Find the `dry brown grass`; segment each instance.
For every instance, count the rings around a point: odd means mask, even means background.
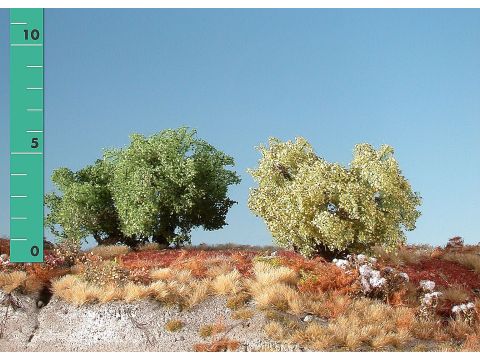
[[[0,289],[7,293],[11,293],[15,290],[20,290],[24,289],[27,278],[27,274],[22,271],[15,271],[10,273],[0,273]]]
[[[443,341],[448,338],[445,332],[445,330],[441,323],[437,320],[417,320],[413,322],[409,330],[413,337],[417,339],[424,340],[434,340]]]
[[[428,257],[433,250],[429,248],[423,248],[419,247],[414,249],[413,248],[403,247],[398,248],[396,251],[388,251],[380,246],[375,246],[373,249],[374,254],[380,261],[390,265],[398,266],[419,264],[422,260]]]
[[[171,274],[171,276],[168,280],[176,281],[180,283],[185,284],[189,282],[194,280],[194,276],[190,270],[173,270]]]
[[[474,333],[467,335],[466,340],[462,345],[462,351],[466,351],[471,352],[475,351],[476,352],[480,351],[480,329],[478,329],[476,333]]]
[[[211,285],[208,279],[200,280],[195,278],[190,270],[186,270],[166,268],[161,268],[150,271],[150,277],[155,281],[150,284],[150,288],[152,289],[154,298],[168,305],[177,304],[186,307],[192,307],[204,300],[209,294]]]
[[[154,280],[159,280],[163,281],[171,279],[173,272],[173,270],[169,268],[157,268],[159,269],[155,269],[150,272],[150,277]]]
[[[157,301],[161,302],[166,305],[174,305],[176,304],[182,307],[187,307],[186,300],[190,294],[191,287],[183,283],[175,281],[170,281],[166,282],[160,281],[156,281],[149,286],[152,291],[151,294]]]
[[[458,304],[466,302],[470,299],[471,296],[469,292],[464,286],[458,285],[454,285],[452,286],[441,289],[442,295],[442,299],[449,302],[454,304]]]
[[[301,294],[293,287],[298,282],[298,274],[293,270],[282,266],[276,267],[258,261],[254,266],[254,278],[246,280],[246,285],[251,296],[259,309],[265,309],[272,308],[297,314],[302,313],[304,306],[304,302]]]
[[[299,314],[303,312],[304,308],[304,302],[301,294],[290,286],[281,283],[266,287],[265,286],[257,287],[256,286],[255,282],[250,288],[251,293],[257,307],[262,310],[272,308],[294,314]]]
[[[473,326],[468,325],[466,322],[459,319],[454,319],[456,320],[450,320],[446,329],[447,332],[451,337],[452,338],[456,340],[465,341],[469,335],[471,335],[474,331],[472,327]]]
[[[170,289],[166,282],[164,281],[159,280],[154,282],[149,285],[151,292],[152,297],[159,301],[164,301],[168,299],[169,299],[170,293],[171,295]]]
[[[193,348],[197,352],[219,352],[232,351],[236,351],[240,345],[238,341],[227,338],[221,338],[223,339],[216,340],[209,343],[203,343],[195,344]]]
[[[267,286],[271,286],[280,283],[290,285],[296,285],[299,278],[299,275],[293,270],[289,268],[282,266],[273,266],[263,262],[256,262],[253,269],[255,277],[256,282],[260,285]]]
[[[62,299],[79,306],[89,302],[93,302],[100,298],[103,291],[99,287],[91,285],[84,281],[80,280],[77,276],[73,275],[67,275],[56,280],[52,282],[52,290],[55,295]]]
[[[199,330],[199,335],[203,338],[211,337],[225,332],[226,328],[223,322],[215,322],[217,323],[203,325]]]
[[[210,257],[204,260],[204,262],[206,269],[204,276],[210,278],[215,278],[220,275],[229,273],[235,269],[234,263],[232,259],[224,255],[218,255],[220,256]]]
[[[335,339],[333,334],[325,327],[319,324],[315,323],[310,323],[304,330],[298,331],[291,337],[289,341],[293,343],[305,346],[314,350],[320,351],[330,349],[335,345]]]
[[[286,334],[285,330],[280,322],[276,321],[269,321],[264,327],[264,331],[267,337],[277,341],[280,341],[285,340]]]
[[[244,308],[243,309],[239,309],[233,312],[231,316],[233,320],[246,320],[251,319],[254,315],[254,311],[250,309]]]
[[[91,253],[104,259],[112,259],[122,255],[127,254],[130,250],[131,249],[127,246],[121,245],[103,245],[92,248],[90,251]]]
[[[104,286],[99,286],[85,281],[75,275],[67,275],[52,281],[52,291],[55,295],[64,300],[78,306],[88,303],[104,303],[116,300],[121,300],[127,302],[132,302],[147,298],[151,296],[156,297],[159,292],[155,287],[136,284],[132,282],[128,282],[123,286],[119,286],[115,284],[107,284]],[[163,296],[167,298],[171,293],[167,291]]]
[[[306,309],[311,313],[320,317],[329,318],[336,318],[346,312],[352,301],[352,299],[350,296],[335,292],[330,292],[326,293],[323,293],[310,296],[306,302]]]
[[[241,292],[227,298],[226,305],[227,308],[234,310],[236,310],[240,308],[246,304],[251,298],[250,294],[249,294],[245,292]]]
[[[242,285],[241,281],[242,277],[240,273],[235,269],[230,272],[225,274],[221,274],[214,278],[212,282],[212,287],[215,293],[219,295],[233,295],[238,293],[242,289]]]
[[[200,303],[206,299],[210,295],[211,283],[210,279],[205,279],[201,280],[197,280],[191,284],[192,290],[186,301],[186,305],[190,308]]]
[[[448,252],[443,255],[443,259],[446,260],[458,263],[480,274],[480,255],[473,253]]]
[[[178,277],[181,281],[175,279],[173,280],[168,277],[164,280],[159,280],[155,281],[148,286],[150,290],[150,295],[155,299],[167,305],[177,304],[184,308],[190,308],[204,301],[211,294],[211,281],[208,279],[192,279],[187,282],[189,272],[180,272],[180,276]],[[176,278],[174,271],[173,273],[173,278]]]
[[[357,350],[363,347],[372,348],[378,350],[392,347],[399,348],[406,344],[411,338],[408,328],[414,320],[414,316],[410,309],[403,307],[393,308],[385,304],[379,302],[366,299],[361,299],[355,301],[345,314],[332,321],[326,327],[316,323],[310,323],[306,329],[298,331],[293,335],[291,341],[302,344],[316,350],[324,350],[332,348],[341,348],[351,350]]]
[[[128,282],[123,288],[123,300],[127,302],[128,303],[139,300],[144,299],[150,296],[151,291],[150,287],[143,285],[137,284],[130,282]]]
[[[124,293],[123,289],[120,288],[114,284],[109,284],[104,287],[103,287],[101,292],[98,294],[97,298],[98,302],[103,303],[107,303],[112,301],[121,300],[123,299]]]
[[[138,246],[137,250],[140,251],[152,251],[161,250],[165,248],[165,247],[157,243],[146,243],[139,246]]]
[[[4,291],[4,292],[8,294],[16,290],[21,291],[25,289],[27,278],[27,273],[22,271],[16,271],[9,273],[0,273],[0,289]]]
[[[173,320],[169,320],[165,325],[165,329],[170,332],[175,332],[181,330],[184,326],[184,325],[183,321],[176,319],[171,319]]]

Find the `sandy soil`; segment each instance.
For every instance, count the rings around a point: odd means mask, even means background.
[[[16,294],[11,299],[16,305],[16,310],[9,306],[7,316],[6,294],[0,294],[0,316],[0,327],[4,327],[3,335],[0,341],[0,351],[193,351],[194,344],[208,342],[212,339],[202,339],[199,334],[200,326],[220,321],[227,327],[227,334],[217,335],[217,339],[222,336],[240,341],[239,351],[257,351],[264,350],[287,351],[300,351],[300,347],[283,345],[266,338],[262,329],[265,323],[264,314],[257,312],[250,320],[233,320],[230,315],[232,311],[225,307],[225,298],[221,297],[210,298],[192,309],[182,311],[175,307],[166,307],[154,301],[140,301],[129,304],[118,302],[77,307],[53,297],[47,305],[38,309],[33,298]],[[185,325],[181,330],[174,332],[165,331],[165,324],[172,319],[182,320]]]

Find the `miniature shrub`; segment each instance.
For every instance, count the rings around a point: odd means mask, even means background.
[[[91,234],[99,244],[114,243],[121,240],[120,223],[109,186],[112,180],[113,165],[102,160],[97,160],[94,165],[90,165],[76,172],[66,168],[60,168],[53,171],[52,180],[62,195],[53,192],[45,195],[45,204],[50,210],[45,219],[45,225],[49,227],[52,233],[58,237],[64,243],[64,247],[71,249],[79,248],[82,240]]]
[[[46,195],[45,202],[50,210],[45,222],[54,234],[78,245],[85,238],[91,234],[100,245],[112,245],[118,242],[131,246],[136,246],[149,240],[165,246],[174,243],[178,245],[189,242],[191,229],[202,227],[206,230],[215,230],[224,226],[227,212],[235,202],[227,197],[228,187],[241,181],[235,172],[226,168],[235,164],[233,158],[216,149],[205,141],[197,138],[194,130],[181,128],[174,130],[169,129],[148,137],[137,134],[131,135],[131,143],[125,148],[105,151],[103,158],[76,172],[63,168],[53,171],[52,180],[59,190],[60,194],[54,192]]]
[[[368,144],[360,144],[355,147],[353,159],[348,167],[335,163],[330,163],[316,155],[311,145],[304,138],[297,138],[295,142],[282,142],[277,139],[271,138],[268,147],[260,146],[261,157],[258,168],[249,171],[259,186],[251,190],[248,203],[250,209],[258,216],[262,217],[277,243],[284,247],[292,247],[307,256],[318,254],[330,259],[347,253],[367,251],[375,245],[381,245],[392,249],[405,241],[404,230],[413,230],[420,213],[417,209],[421,201],[420,196],[412,191],[409,183],[402,175],[396,160],[393,156],[393,148],[384,144],[378,151]]]

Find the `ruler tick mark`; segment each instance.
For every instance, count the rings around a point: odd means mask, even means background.
[[[41,47],[44,45],[40,43],[41,44],[20,44],[16,43],[18,44],[11,44],[12,47]]]
[[[41,112],[44,110],[41,108],[27,108],[26,111],[29,112]]]
[[[27,195],[11,195],[11,198],[27,198]]]
[[[44,153],[40,152],[11,152],[11,155],[41,155]]]

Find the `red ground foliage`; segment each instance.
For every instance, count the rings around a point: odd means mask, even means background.
[[[233,262],[238,271],[247,276],[252,269],[252,261],[254,257],[259,255],[259,251],[251,250],[211,250],[189,249],[167,249],[165,250],[151,250],[139,252],[131,252],[122,256],[121,259],[122,266],[130,270],[142,268],[150,269],[155,268],[168,267],[191,270],[194,276],[203,276],[208,268],[212,263],[206,261],[220,257],[227,257]]]
[[[319,265],[323,266],[328,263],[321,257],[316,257],[312,259],[308,259],[299,254],[292,251],[279,251],[278,254],[281,259],[282,264],[291,268],[297,272],[301,270],[306,271],[314,271]]]
[[[457,263],[437,258],[432,258],[421,261],[419,264],[415,264],[404,266],[402,270],[408,274],[411,282],[417,285],[422,280],[433,280],[437,285],[442,286],[463,285],[469,289],[480,289],[480,276],[473,271]]]
[[[9,240],[1,238],[0,239],[0,254],[5,254],[9,255],[10,253],[10,251]]]
[[[282,265],[289,267],[299,273],[303,276],[298,286],[300,291],[313,293],[317,292],[334,291],[340,294],[347,294],[356,290],[354,284],[359,274],[353,273],[348,274],[332,263],[326,261],[321,257],[316,257],[312,259],[308,259],[292,251],[280,251],[279,255]]]
[[[194,352],[217,352],[236,351],[240,345],[238,341],[226,338],[223,338],[218,340],[207,343],[202,343],[194,344]]]

